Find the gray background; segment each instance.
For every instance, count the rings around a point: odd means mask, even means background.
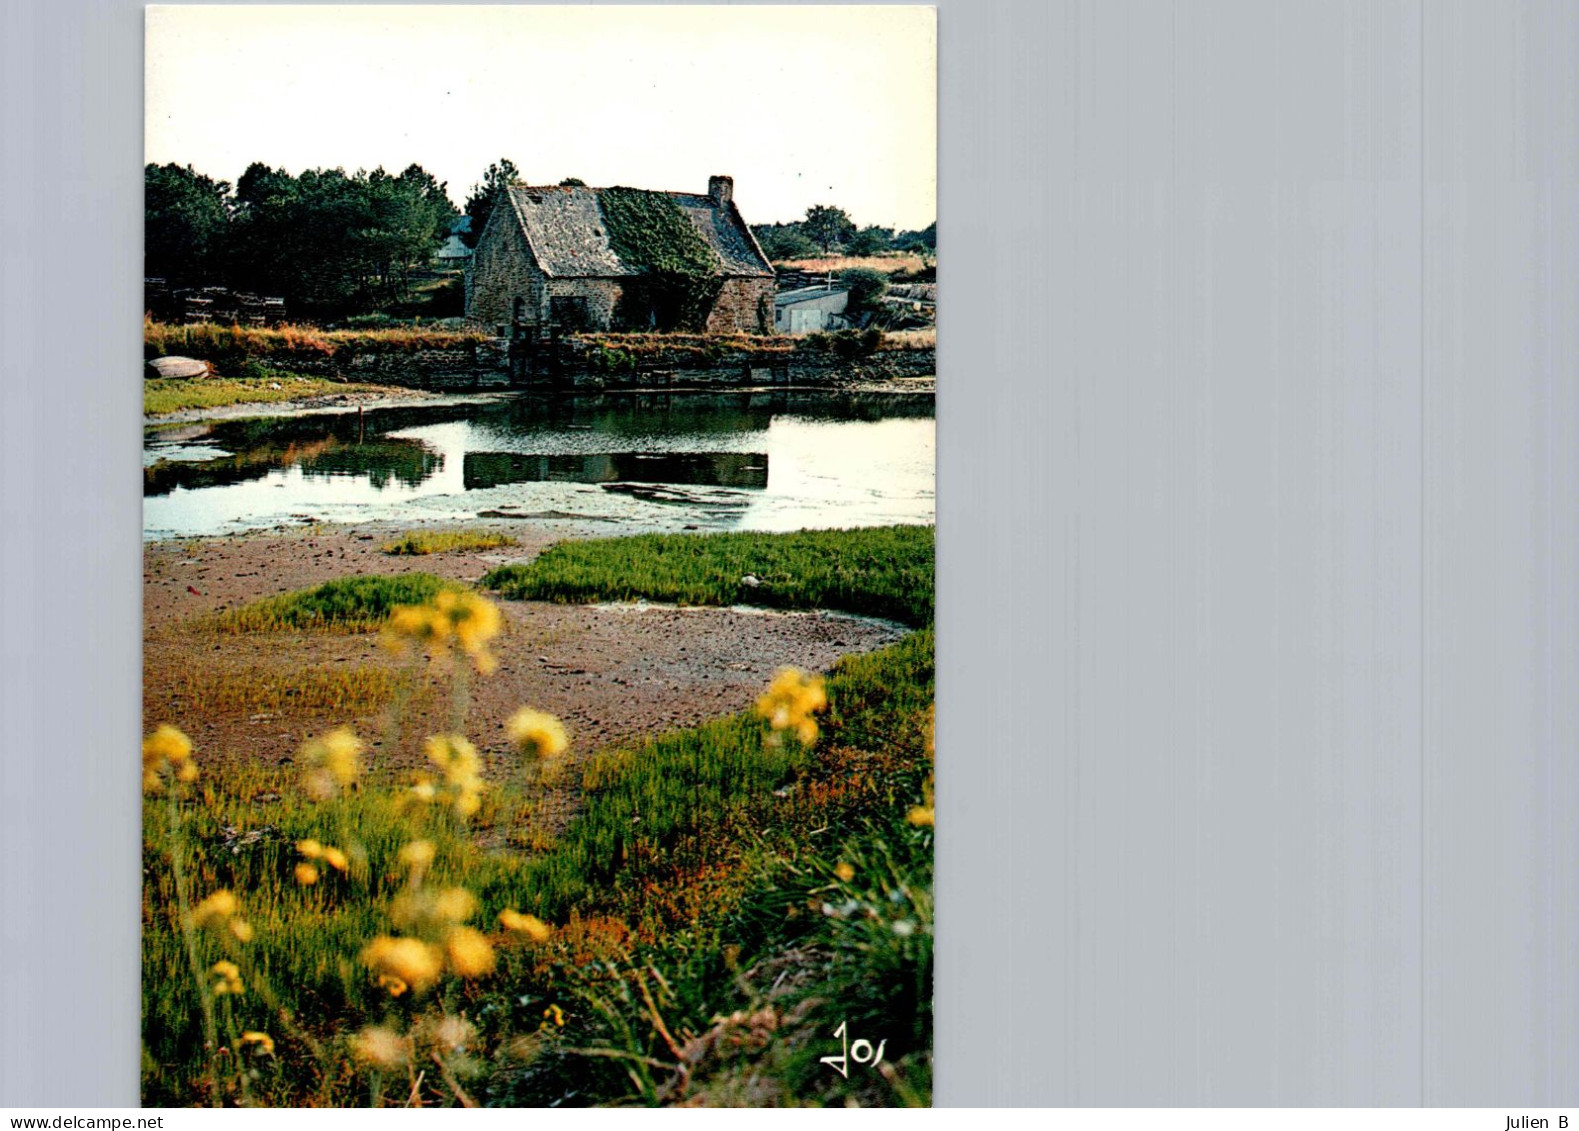
[[[1576,355],[1579,351],[1579,7],[1565,2],[1269,0],[940,3],[942,326],[939,434],[940,807],[937,1101],[1077,1105],[1569,1105],[1579,1101],[1579,777],[1576,773]],[[141,6],[124,0],[0,6],[0,571],[0,1105],[134,1104],[137,1084],[138,801],[129,737],[139,731],[139,399],[132,376],[140,320]]]

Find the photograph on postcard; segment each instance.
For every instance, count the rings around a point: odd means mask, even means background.
[[[144,219],[142,1101],[151,1106],[929,1106],[932,1097],[934,466],[937,288],[935,11],[929,7],[258,6],[151,6],[146,14]]]

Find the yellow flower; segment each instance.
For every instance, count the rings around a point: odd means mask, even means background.
[[[192,749],[190,740],[185,734],[175,727],[166,724],[160,726],[143,740],[142,750],[145,764],[151,761],[175,764],[186,761],[191,755]]]
[[[512,909],[507,909],[499,913],[499,922],[507,930],[524,934],[534,943],[542,944],[548,941],[552,935],[552,928],[535,916],[518,912]]]
[[[424,741],[424,750],[430,762],[444,772],[446,779],[451,784],[476,776],[481,766],[481,760],[474,746],[462,735],[434,735]]]
[[[934,825],[935,819],[934,812],[931,807],[917,805],[912,807],[907,813],[907,821],[912,825],[920,827],[929,827]]]
[[[822,677],[809,675],[794,668],[781,668],[768,690],[758,699],[755,712],[766,721],[775,732],[792,731],[801,743],[809,745],[818,737],[818,728],[811,716],[827,709],[827,698]]]
[[[410,796],[420,802],[432,802],[438,793],[432,779],[423,774],[410,789]]]
[[[271,1036],[265,1032],[259,1031],[244,1031],[240,1038],[240,1044],[245,1045],[257,1045],[259,1052],[273,1057],[275,1050],[275,1045]]]
[[[318,868],[311,863],[301,862],[296,865],[294,872],[296,881],[303,886],[311,886],[319,882],[320,874]]]
[[[352,1054],[359,1060],[371,1066],[384,1069],[393,1069],[405,1064],[411,1055],[411,1042],[386,1027],[371,1026],[364,1029],[351,1039]]]
[[[361,953],[361,961],[378,975],[386,975],[400,980],[418,994],[437,981],[442,972],[443,958],[437,947],[417,939],[380,936],[367,945]]]
[[[229,924],[229,929],[232,935],[239,941],[243,943],[250,942],[254,936],[254,930],[250,923],[238,917],[233,917]]]
[[[214,996],[239,995],[245,992],[239,969],[235,963],[222,959],[210,968],[215,980],[212,990]]]
[[[456,974],[464,978],[478,978],[491,973],[495,965],[495,957],[493,947],[481,933],[471,928],[461,927],[451,932],[446,943],[450,965]]]
[[[317,800],[326,800],[340,789],[349,787],[362,772],[361,754],[365,746],[349,728],[341,727],[305,743],[300,752],[305,767],[304,784],[310,795]]]
[[[854,879],[855,873],[854,867],[846,862],[839,862],[834,869],[835,876],[841,881],[848,882]]]
[[[506,723],[506,729],[512,741],[527,755],[543,758],[554,758],[564,753],[570,742],[560,720],[551,714],[524,707],[514,713]]]
[[[323,847],[320,842],[314,839],[304,839],[297,842],[296,848],[299,853],[309,859],[316,859],[323,855]]]
[[[434,607],[444,619],[449,633],[485,675],[497,665],[486,647],[487,642],[498,634],[501,623],[500,611],[492,602],[474,592],[446,590],[438,594],[434,601]]]
[[[431,841],[425,840],[416,840],[405,845],[399,850],[398,858],[401,864],[414,869],[422,869],[428,867],[435,858],[435,848]]]
[[[552,1004],[543,1011],[543,1017],[552,1020],[557,1027],[564,1027],[564,1012],[558,1004]]]
[[[198,772],[195,762],[191,761],[192,744],[185,734],[176,728],[167,724],[159,727],[144,739],[142,745],[143,788],[145,792],[155,791],[160,786],[160,773],[168,768],[177,780],[184,782],[195,780]]]
[[[459,923],[470,917],[475,912],[477,900],[470,892],[462,888],[455,887],[446,889],[435,896],[433,906],[435,914],[439,917],[453,923]]]
[[[440,647],[446,642],[448,634],[448,620],[433,607],[425,606],[401,606],[393,610],[384,630],[384,645],[394,651],[404,650],[408,645],[432,644]]]
[[[337,847],[326,847],[323,852],[323,858],[326,864],[342,873],[348,873],[349,863],[344,852]]]
[[[228,890],[220,889],[203,900],[191,911],[191,922],[194,927],[221,926],[238,910],[239,904],[234,894]]]
[[[405,993],[409,988],[406,982],[395,976],[381,973],[378,977],[378,984],[387,989],[392,997],[398,997]]]
[[[480,784],[473,787],[460,789],[457,793],[453,803],[453,807],[457,815],[463,817],[473,816],[480,808],[480,800],[481,788]]]

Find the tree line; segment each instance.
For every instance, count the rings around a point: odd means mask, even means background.
[[[460,232],[463,242],[474,247],[500,194],[520,179],[518,167],[507,158],[491,164],[457,210],[444,185],[416,163],[395,175],[381,168],[349,174],[342,169],[308,169],[297,176],[255,161],[233,186],[175,163],[145,166],[145,275],[164,279],[170,287],[217,285],[284,298],[292,315],[336,316],[393,309],[411,296],[413,272],[427,265],[463,214],[469,222]],[[936,224],[912,232],[872,225],[858,227],[841,207],[817,204],[799,221],[761,225],[752,229],[769,259],[779,261],[829,253],[866,256],[886,250],[935,252]]]
[[[867,256],[889,251],[936,253],[936,222],[921,230],[903,231],[876,225],[858,227],[845,210],[833,205],[813,205],[807,212],[804,220],[753,226],[752,230],[767,257],[772,261],[782,261],[828,254]]]
[[[413,270],[425,265],[447,237],[458,212],[441,183],[415,163],[396,175],[379,169],[348,174],[342,169],[311,169],[296,175],[257,162],[249,166],[234,186],[172,163],[145,166],[145,275],[165,279],[170,286],[217,285],[283,297],[292,311],[332,313],[377,309],[410,294]]]

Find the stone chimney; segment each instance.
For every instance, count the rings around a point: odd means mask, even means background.
[[[709,178],[708,195],[718,206],[727,206],[732,202],[733,184],[732,177],[725,175],[714,175]]]

